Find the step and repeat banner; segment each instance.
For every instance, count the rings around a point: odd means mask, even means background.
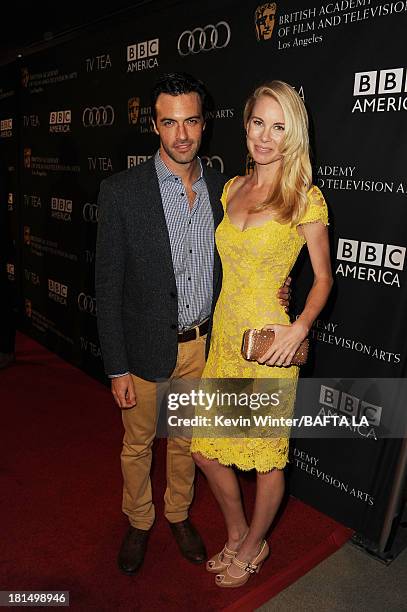
[[[335,287],[329,303],[311,330],[313,360],[305,374],[326,379],[317,390],[312,410],[322,414],[350,414],[367,417],[369,424],[351,432],[349,440],[295,440],[292,449],[290,479],[292,492],[374,540],[379,535],[398,458],[400,439],[380,439],[376,432],[385,413],[399,409],[378,384],[358,384],[358,379],[402,378],[406,372],[406,311],[407,179],[405,174],[407,113],[407,91],[404,43],[407,24],[407,1],[344,0],[336,2],[269,2],[219,0],[211,2],[154,2],[101,23],[67,42],[22,59],[20,64],[0,70],[1,153],[14,173],[6,204],[19,221],[14,227],[17,254],[7,262],[10,281],[19,284],[23,328],[40,342],[95,377],[103,380],[103,368],[96,326],[97,307],[94,289],[95,242],[98,218],[97,195],[102,178],[143,162],[155,153],[159,143],[152,129],[149,90],[161,73],[169,71],[187,71],[204,80],[213,98],[202,152],[205,162],[230,176],[251,171],[245,148],[242,112],[246,98],[256,85],[275,78],[289,82],[299,93],[309,109],[314,156],[314,182],[322,189],[329,206]],[[299,311],[310,282],[310,266],[305,256],[294,272],[294,313]]]
[[[16,65],[12,64],[1,69],[0,75],[0,352],[7,353],[13,350],[15,333],[15,321],[18,308],[17,300],[20,293],[20,275],[21,271],[20,250],[17,246],[19,241],[18,168],[19,151],[18,132],[19,117],[18,112],[18,70]]]

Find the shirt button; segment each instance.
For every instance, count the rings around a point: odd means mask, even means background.
[[[189,305],[187,303],[186,308],[189,308]]]
[[[183,193],[181,193],[180,196],[182,197],[186,194]]]
[[[191,277],[188,277],[188,280],[191,281]]]
[[[189,249],[189,253],[192,253],[192,249]]]

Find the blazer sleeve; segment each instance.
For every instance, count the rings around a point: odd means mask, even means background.
[[[118,190],[113,188],[108,181],[102,181],[98,198],[99,212],[95,266],[95,284],[97,307],[97,316],[98,330],[105,370],[108,375],[124,373],[129,370],[124,333],[122,315],[122,301],[125,272],[125,254],[126,245],[123,222],[117,200]]]

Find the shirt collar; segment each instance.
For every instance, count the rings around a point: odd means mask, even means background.
[[[180,181],[181,179],[180,177],[172,173],[165,164],[162,159],[160,155],[159,151],[157,151],[154,158],[155,166],[158,179],[159,183],[160,184],[167,180],[174,180],[176,179]],[[197,158],[199,166],[199,175],[194,184],[194,185],[203,178],[203,168],[201,160],[198,156]]]

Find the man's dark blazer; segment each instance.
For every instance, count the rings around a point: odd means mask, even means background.
[[[98,201],[99,207],[99,218],[96,255],[96,292],[99,335],[106,374],[117,374],[129,371],[147,380],[154,380],[168,377],[175,368],[177,356],[178,307],[176,286],[169,237],[153,158],[143,164],[111,176],[102,182]],[[214,169],[204,167],[204,176],[208,191],[216,229],[223,216],[223,210],[220,198],[226,178]],[[214,304],[219,294],[221,283],[221,268],[219,256],[215,247],[214,266]]]

